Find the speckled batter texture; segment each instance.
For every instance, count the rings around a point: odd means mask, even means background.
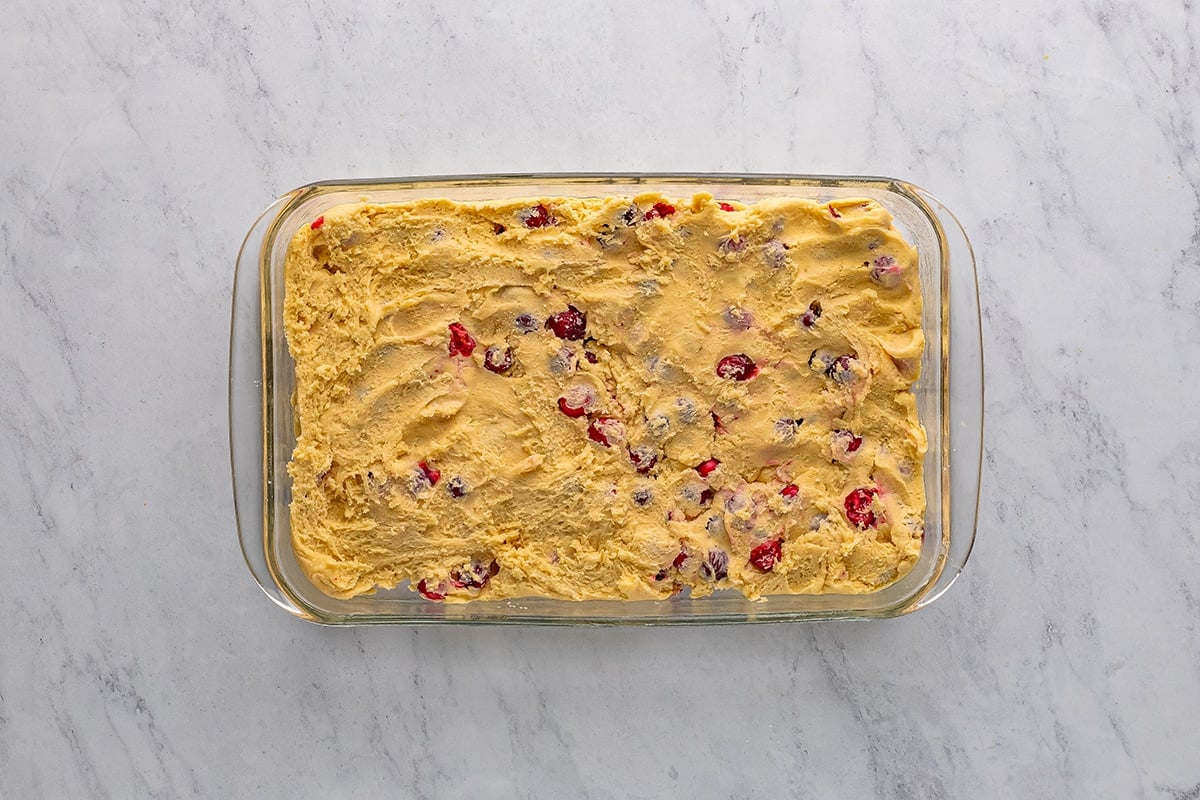
[[[895,232],[889,212],[873,201],[770,199],[747,205],[700,194],[688,200],[647,194],[631,198],[542,198],[484,204],[431,200],[400,204],[337,206],[296,233],[287,253],[285,315],[289,349],[296,363],[298,439],[289,470],[292,481],[291,527],[295,552],[315,586],[344,599],[404,582],[433,601],[528,597],[644,599],[733,588],[752,598],[778,593],[873,592],[904,576],[918,560],[924,529],[923,457],[927,444],[912,392],[924,345],[916,252]]]

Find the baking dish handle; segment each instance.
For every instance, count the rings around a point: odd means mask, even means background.
[[[984,360],[976,262],[972,246],[958,218],[942,203],[922,188],[912,187],[938,217],[945,239],[949,268],[947,273],[949,326],[948,369],[949,384],[948,431],[950,457],[947,462],[948,486],[952,500],[950,508],[950,538],[944,566],[937,580],[915,607],[919,608],[931,603],[947,591],[961,573],[971,553],[976,536],[981,480],[984,422]]]
[[[283,206],[292,200],[294,192],[275,201],[257,219],[247,234],[237,257],[231,320],[229,372],[229,439],[235,514],[241,548],[246,563],[260,587],[276,604],[293,614],[303,616],[303,612],[282,591],[272,576],[267,560],[264,509],[264,460],[265,456],[262,315],[262,284],[261,267],[266,234]]]

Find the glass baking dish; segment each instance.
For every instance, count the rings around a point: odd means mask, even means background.
[[[324,624],[420,623],[619,624],[681,624],[890,618],[922,608],[943,594],[963,569],[974,543],[978,501],[983,431],[983,361],[976,273],[971,245],[956,218],[928,192],[909,183],[887,178],[784,175],[689,175],[533,174],[318,182],[295,189],[272,203],[252,225],[237,258],[231,325],[229,405],[232,477],[240,542],[246,562],[263,591],[282,608],[302,618]],[[501,200],[522,197],[589,197],[638,194],[643,191],[683,198],[699,192],[750,203],[768,197],[788,196],[824,201],[852,197],[874,198],[894,215],[896,227],[918,251],[923,300],[922,326],[927,338],[920,379],[914,387],[919,415],[930,440],[924,468],[927,501],[925,537],[919,563],[899,582],[870,594],[774,595],[752,601],[731,589],[698,599],[680,595],[664,601],[572,601],[532,598],[448,604],[427,600],[404,586],[342,601],[321,593],[303,573],[292,550],[289,525],[290,481],[286,468],[296,440],[293,416],[294,369],[285,340],[282,316],[284,255],[294,232],[335,205],[365,201],[384,203],[439,197],[460,201]]]

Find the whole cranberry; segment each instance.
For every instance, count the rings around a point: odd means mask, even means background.
[[[856,528],[863,530],[877,526],[877,519],[872,507],[874,500],[878,493],[874,487],[862,487],[855,489],[848,494],[844,502],[845,511],[847,518]]]
[[[525,226],[532,229],[553,226],[557,224],[557,220],[553,216],[549,209],[543,204],[539,204],[533,208],[528,210],[520,215]]]
[[[772,571],[774,567],[782,557],[782,549],[780,540],[775,539],[766,541],[756,546],[750,551],[749,562],[758,569],[764,572]]]
[[[582,417],[594,408],[597,398],[594,390],[586,384],[576,384],[568,388],[558,400],[558,406],[561,412],[569,417],[576,418]]]
[[[510,347],[498,345],[492,345],[485,351],[483,362],[485,368],[494,373],[499,374],[505,374],[513,367],[513,355]]]
[[[709,551],[704,562],[700,565],[700,572],[701,576],[708,580],[724,580],[728,575],[728,555],[720,550],[714,549]]]
[[[822,313],[822,308],[820,303],[814,300],[810,304],[808,310],[801,316],[801,323],[805,328],[813,328],[820,317]]]
[[[623,423],[617,418],[604,416],[600,416],[591,421],[588,428],[588,435],[590,439],[608,448],[623,439],[624,433]]]
[[[450,571],[450,580],[455,586],[460,587],[482,589],[499,571],[499,564],[493,559],[488,564],[477,558],[472,561]]]
[[[715,374],[724,379],[732,379],[736,381],[746,381],[756,376],[759,370],[754,361],[745,354],[734,354],[723,357],[718,363]]]
[[[629,449],[629,458],[638,473],[644,474],[650,471],[658,462],[658,455],[655,449],[646,445],[640,445]]]
[[[578,341],[585,338],[586,330],[586,313],[571,304],[567,309],[551,315],[545,322],[545,327],[561,339]]]

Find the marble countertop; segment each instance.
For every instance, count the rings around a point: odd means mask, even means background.
[[[771,4],[618,2],[602,13],[570,4],[324,3],[15,2],[0,52],[0,544],[6,578],[0,609],[0,795],[15,797],[317,797],[370,791],[396,797],[1043,797],[1200,798],[1200,164],[1197,160],[1200,12],[1188,2],[981,3]],[[236,546],[226,439],[226,373],[232,266],[242,236],[260,210],[288,188],[322,177],[529,171],[735,171],[897,175],[928,187],[962,217],[979,259],[988,371],[984,485],[976,550],[961,581],[929,610],[888,622],[669,629],[324,629],[288,617],[261,595]]]

